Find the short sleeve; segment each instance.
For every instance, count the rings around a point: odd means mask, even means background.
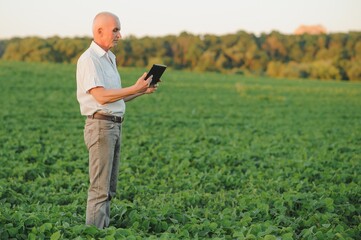
[[[77,76],[78,84],[81,88],[84,93],[88,93],[88,91],[95,87],[104,86],[104,82],[103,75],[101,71],[100,65],[99,61],[96,60],[90,57],[87,57],[79,59],[77,69]]]

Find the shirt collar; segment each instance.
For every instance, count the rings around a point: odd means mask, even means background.
[[[108,55],[110,59],[114,62],[115,62],[115,55],[110,51],[108,51],[108,52],[101,48],[98,44],[93,41],[92,42],[90,46],[99,57],[102,57]]]
[[[93,41],[92,40],[91,46],[90,46],[99,57],[100,57],[104,56],[107,52],[103,49],[97,44]]]

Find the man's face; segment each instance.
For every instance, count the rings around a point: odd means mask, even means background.
[[[114,17],[114,18],[109,19],[109,21],[107,25],[103,28],[102,37],[102,41],[104,45],[105,46],[109,49],[116,45],[119,40],[121,39],[120,28],[120,24],[119,19]]]

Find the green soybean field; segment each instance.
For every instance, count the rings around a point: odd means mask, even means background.
[[[168,68],[156,93],[128,102],[123,129],[123,137],[117,197],[111,201],[111,227],[101,230],[85,225],[85,213],[88,183],[88,156],[83,139],[84,118],[80,113],[76,97],[75,64],[61,64],[13,62],[0,61],[0,99],[2,107],[0,113],[0,239],[268,239],[361,239],[361,84],[329,81],[276,79],[216,73],[202,73],[179,71]],[[139,68],[119,68],[123,86],[131,86],[146,69]]]

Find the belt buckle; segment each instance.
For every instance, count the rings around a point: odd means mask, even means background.
[[[121,117],[116,116],[112,116],[112,120],[115,122],[121,122]]]

